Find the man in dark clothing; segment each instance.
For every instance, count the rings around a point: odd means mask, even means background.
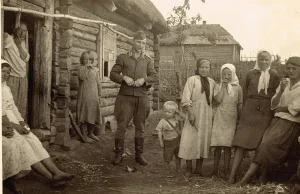
[[[158,81],[158,77],[150,58],[145,55],[146,35],[141,31],[137,31],[134,36],[132,49],[128,53],[119,55],[116,60],[116,63],[113,67],[110,73],[110,79],[115,82],[121,84],[121,87],[115,103],[115,107],[114,114],[116,118],[118,126],[115,138],[115,147],[116,155],[113,164],[116,165],[122,163],[122,156],[124,145],[125,131],[132,117],[135,127],[135,160],[142,165],[147,165],[147,162],[142,155],[143,151],[145,122],[150,112],[150,106],[147,94],[147,88]]]

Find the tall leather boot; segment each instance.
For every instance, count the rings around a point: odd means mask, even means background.
[[[122,157],[124,146],[124,139],[115,139],[115,153],[116,153],[115,157],[113,161],[113,165],[118,165],[122,163]]]
[[[142,165],[147,165],[148,163],[142,155],[143,152],[144,138],[135,138],[135,158],[136,162]]]

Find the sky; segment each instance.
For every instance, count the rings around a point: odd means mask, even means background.
[[[291,56],[300,56],[300,0],[208,0],[204,3],[200,0],[190,0],[190,5],[191,9],[188,12],[188,18],[200,13],[202,20],[205,20],[209,24],[219,24],[224,28],[240,43],[243,48],[242,52],[242,56],[255,57],[257,52],[262,49],[265,49],[269,51],[273,54],[279,54],[283,60]],[[184,0],[151,0],[164,17],[165,19],[172,13],[172,9],[174,6],[183,5]]]

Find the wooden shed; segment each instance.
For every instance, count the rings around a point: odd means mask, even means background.
[[[42,132],[46,137],[51,136],[50,142],[59,145],[68,145],[70,141],[70,135],[69,131],[71,127],[69,115],[70,110],[75,117],[77,97],[77,90],[79,86],[77,70],[81,53],[86,50],[92,51],[95,59],[93,66],[98,67],[102,83],[101,112],[104,123],[113,118],[114,103],[120,87],[109,80],[109,74],[117,55],[128,52],[131,48],[131,38],[136,30],[142,30],[146,33],[147,39],[146,54],[152,58],[157,72],[159,68],[159,35],[166,32],[168,27],[163,17],[150,0],[103,0],[99,1],[89,0],[4,0],[2,9],[2,33],[11,31],[19,14],[28,26],[28,41],[31,58],[29,62],[29,83],[30,87],[28,104],[29,104],[27,119],[31,128]],[[149,93],[152,109],[158,109],[158,98]],[[158,85],[154,85],[154,94],[158,95]],[[62,13],[68,16],[75,17],[63,17]]]
[[[172,27],[171,31],[162,35],[161,42],[160,52],[161,56],[161,63],[160,67],[163,68],[174,63],[174,56],[180,56],[184,55],[187,63],[191,66],[195,66],[195,60],[191,52],[195,52],[196,56],[200,58],[205,58],[209,59],[214,63],[234,62],[235,63],[240,61],[240,51],[242,48],[240,44],[235,40],[231,34],[218,24],[208,24],[204,20],[202,25],[194,24],[191,25],[183,31],[183,33],[179,36],[177,31],[178,27]],[[179,42],[177,42],[182,40],[182,46]]]

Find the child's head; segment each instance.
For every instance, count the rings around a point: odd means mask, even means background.
[[[89,57],[90,59],[88,51],[84,51],[81,55],[80,59],[80,63],[83,65],[88,65],[90,62]]]
[[[172,101],[168,101],[164,103],[163,108],[164,114],[166,118],[174,118],[175,116],[175,112],[178,112],[178,106],[176,102]]]
[[[88,65],[89,65],[93,64],[94,60],[94,56],[93,56],[92,52],[88,51],[84,51],[81,55],[80,59],[80,63],[85,66]]]

